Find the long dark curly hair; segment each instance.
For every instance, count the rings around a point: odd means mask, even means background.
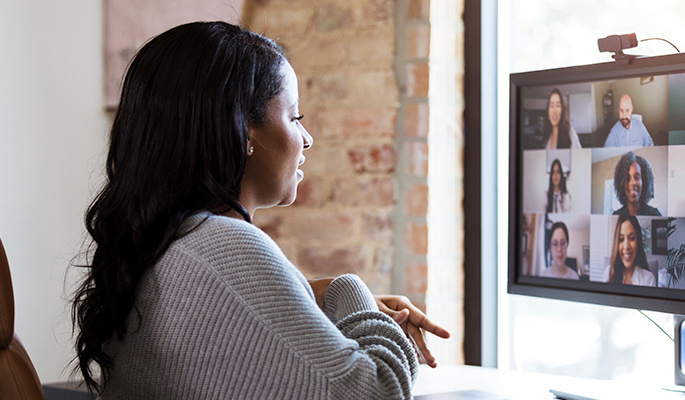
[[[114,337],[121,339],[135,323],[135,290],[144,272],[156,263],[177,236],[183,219],[201,210],[208,210],[220,213],[235,210],[249,222],[251,217],[239,203],[240,187],[247,155],[248,124],[261,125],[265,119],[267,103],[282,91],[283,79],[281,68],[287,61],[283,49],[273,41],[239,27],[222,22],[195,22],[173,28],[148,41],[134,57],[125,76],[119,106],[111,128],[104,186],[90,205],[85,216],[86,229],[92,238],[87,254],[86,274],[73,299],[72,312],[76,342],[75,371],[82,373],[89,390],[101,393],[108,380],[112,359],[104,350],[105,344]],[[99,366],[100,380],[95,372]],[[126,323],[130,314],[133,321]]]
[[[628,203],[625,186],[629,179],[629,171],[630,167],[633,163],[637,163],[641,169],[641,177],[642,183],[639,201],[642,204],[647,204],[654,196],[654,176],[650,164],[645,158],[635,155],[632,151],[623,155],[615,167],[614,178],[614,188],[619,202],[625,207]]]
[[[558,127],[557,149],[572,147],[571,146],[570,132],[571,128],[570,121],[567,108],[560,90],[557,88],[553,88],[548,97],[547,107],[546,110],[549,110],[551,99],[554,94],[558,95],[560,99],[562,112]],[[553,128],[548,116],[546,114],[544,121],[543,133],[545,138],[544,143],[549,141]]]

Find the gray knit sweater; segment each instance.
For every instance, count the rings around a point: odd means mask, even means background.
[[[136,306],[140,319],[133,310],[129,319],[129,329],[123,340],[111,340],[106,349],[113,359],[112,373],[101,398],[110,399],[411,399],[411,389],[417,373],[417,361],[413,348],[398,325],[389,317],[379,311],[368,288],[355,275],[342,275],[331,283],[324,299],[325,314],[318,307],[309,283],[268,236],[256,227],[241,220],[207,214],[200,214],[186,220],[187,233],[173,243],[159,262],[144,274],[137,290]]]

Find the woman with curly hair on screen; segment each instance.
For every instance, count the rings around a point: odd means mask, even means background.
[[[612,213],[615,215],[637,215],[660,216],[662,215],[657,208],[649,206],[647,203],[654,197],[654,176],[650,164],[645,158],[636,155],[631,151],[622,156],[616,166],[614,176],[614,189],[619,201],[624,206]]]

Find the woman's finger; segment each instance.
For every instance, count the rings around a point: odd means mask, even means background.
[[[414,344],[420,361],[424,363],[433,368],[437,366],[436,360],[428,348],[423,335],[421,329],[410,323],[407,327],[407,333],[410,338]]]

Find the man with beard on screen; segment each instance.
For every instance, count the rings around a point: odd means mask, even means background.
[[[625,94],[621,98],[619,104],[619,120],[612,128],[605,142],[604,147],[642,146],[654,146],[652,138],[641,120],[633,116],[633,101],[631,95]]]

